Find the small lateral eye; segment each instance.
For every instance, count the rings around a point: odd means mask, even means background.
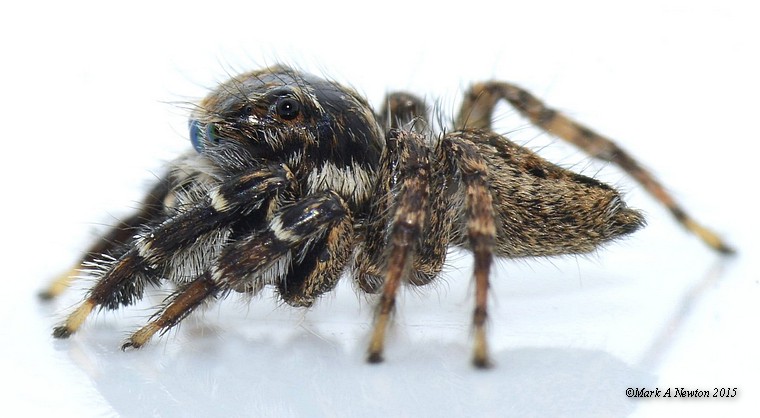
[[[289,97],[282,97],[277,100],[276,105],[276,109],[277,115],[281,118],[285,120],[291,120],[295,118],[299,115],[301,106],[299,102],[293,98]]]

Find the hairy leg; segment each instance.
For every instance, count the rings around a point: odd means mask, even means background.
[[[427,153],[424,138],[414,135],[399,136],[397,132],[389,142],[381,159],[377,175],[378,180],[374,192],[376,199],[370,210],[366,235],[357,252],[355,281],[364,292],[378,294],[384,282],[384,268],[386,263],[387,217],[394,204],[400,182],[396,173],[399,159],[420,158],[408,155],[411,153]],[[445,193],[434,193],[429,195],[429,209],[423,227],[410,273],[406,278],[409,283],[417,286],[428,284],[437,277],[444,265],[451,226],[451,219],[445,215],[447,211],[448,197]],[[408,130],[421,134],[425,132],[428,124],[427,107],[422,99],[406,92],[396,92],[388,95],[383,108],[378,116],[388,132],[395,129]],[[449,175],[440,168],[438,161],[425,156],[430,165],[429,172],[430,190],[446,191]],[[404,144],[398,145],[398,141],[413,141],[412,148]]]
[[[382,286],[381,296],[376,313],[373,333],[368,351],[368,361],[374,363],[382,361],[385,337],[390,317],[395,305],[396,293],[403,279],[408,278],[413,269],[415,256],[425,224],[429,207],[430,185],[430,167],[428,151],[422,141],[423,137],[415,132],[393,130],[388,134],[385,151],[381,159],[381,170],[391,171],[381,176],[376,191],[378,198],[370,213],[370,220],[365,239],[357,251],[355,279],[360,288],[374,292]]]
[[[155,315],[151,321],[132,335],[121,348],[139,348],[149,341],[156,332],[162,333],[177,325],[194,310],[208,300],[233,289],[260,288],[272,281],[278,283],[286,278],[289,261],[294,260],[293,271],[301,271],[304,267],[298,256],[290,255],[308,247],[313,240],[327,239],[323,264],[312,268],[322,275],[309,273],[303,278],[295,277],[303,285],[293,289],[293,293],[301,292],[298,301],[313,301],[316,297],[333,288],[340,276],[341,268],[326,268],[338,264],[344,266],[351,247],[350,241],[334,241],[350,227],[350,215],[346,203],[336,194],[329,191],[309,196],[283,209],[275,215],[266,230],[255,232],[226,247],[210,270],[189,283],[169,298],[165,306]],[[261,274],[274,268],[272,277]]]
[[[522,88],[508,83],[491,81],[473,85],[466,95],[456,122],[457,129],[470,128],[490,130],[494,108],[499,100],[505,100],[537,126],[554,135],[575,145],[593,157],[618,165],[641,184],[648,192],[669,209],[675,219],[709,246],[720,253],[727,254],[734,254],[734,249],[715,233],[697,222],[683,209],[650,172],[645,169],[628,153],[611,140],[572,120],[555,110],[548,107],[534,96]]]
[[[488,167],[473,142],[479,138],[472,132],[453,132],[443,137],[440,146],[444,165],[450,167],[461,183],[461,193],[463,193],[463,232],[467,237],[467,244],[474,257],[475,305],[473,316],[474,337],[473,364],[480,368],[486,368],[491,366],[485,328],[487,317],[487,304],[490,272],[496,238],[496,223],[492,197],[488,184]]]
[[[220,292],[220,287],[211,279],[210,274],[205,273],[184,286],[170,298],[171,301],[147,324],[131,335],[127,341],[122,345],[122,351],[131,348],[139,348],[149,341],[156,332],[164,332],[178,324],[194,310],[205,302],[209,298],[216,296]]]
[[[245,214],[259,207],[292,186],[293,179],[292,173],[283,166],[273,166],[267,168],[241,174],[212,190],[204,201],[165,220],[156,224],[136,238],[129,250],[105,270],[95,286],[90,290],[84,302],[70,314],[63,324],[54,329],[53,335],[58,338],[66,338],[77,330],[96,306],[111,309],[124,305],[128,305],[141,298],[145,283],[158,280],[153,270],[158,269],[171,260],[174,254],[195,244],[197,240],[207,234],[216,232],[235,223],[241,214]]]
[[[424,132],[428,127],[427,107],[424,100],[406,92],[395,92],[388,95],[385,100],[383,106],[377,116],[386,133],[392,129],[398,129],[411,130],[420,133]]]

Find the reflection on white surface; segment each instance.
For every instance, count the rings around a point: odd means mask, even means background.
[[[422,296],[403,296],[383,365],[368,365],[363,361],[370,321],[370,303],[358,300],[347,283],[309,312],[277,306],[271,297],[256,298],[248,307],[231,298],[188,320],[178,332],[168,334],[138,351],[122,352],[119,348],[122,339],[148,315],[141,307],[119,316],[105,315],[68,341],[54,341],[56,351],[88,376],[107,407],[121,416],[251,416],[276,417],[329,416],[496,416],[628,416],[641,402],[624,396],[628,387],[654,388],[659,384],[661,364],[673,355],[673,346],[681,339],[695,338],[691,319],[695,311],[705,310],[704,298],[719,289],[725,276],[724,263],[709,265],[701,277],[683,281],[680,289],[655,295],[649,285],[631,286],[627,281],[584,272],[582,289],[567,279],[548,278],[544,283],[530,283],[580,261],[559,259],[553,266],[531,265],[509,284],[495,280],[490,331],[496,368],[486,371],[474,370],[469,363],[470,283],[459,276],[470,267],[467,258],[457,253],[452,257],[462,265],[448,273],[447,285]],[[682,387],[696,382],[674,382]],[[700,341],[710,336],[696,335]]]
[[[125,416],[262,416],[271,417],[383,415],[389,413],[399,416],[488,416],[583,416],[585,410],[600,411],[613,416],[627,415],[636,406],[620,394],[622,388],[634,385],[650,386],[655,378],[605,351],[570,347],[538,347],[502,348],[497,337],[493,355],[498,367],[485,372],[474,370],[469,364],[466,315],[455,323],[399,324],[388,348],[387,361],[381,365],[368,365],[362,361],[368,318],[349,323],[346,309],[339,309],[298,328],[297,321],[269,317],[265,322],[237,317],[217,329],[184,327],[177,339],[159,342],[137,352],[122,353],[117,347],[125,332],[91,327],[69,342],[56,342],[56,346],[91,377],[95,388],[114,411]],[[224,321],[227,315],[220,315],[213,322]],[[327,315],[337,319],[329,322]]]
[[[502,367],[485,373],[472,370],[461,363],[449,364],[463,354],[461,347],[454,348],[429,344],[408,346],[401,350],[404,358],[395,358],[380,367],[374,367],[358,362],[357,358],[336,350],[330,342],[312,336],[302,335],[280,344],[232,339],[195,342],[180,353],[166,356],[164,352],[126,356],[101,347],[89,347],[87,356],[97,356],[102,364],[93,380],[96,389],[116,412],[125,416],[239,416],[282,417],[327,416],[380,416],[388,414],[405,417],[445,416],[587,416],[586,411],[597,411],[592,415],[622,416],[632,411],[636,405],[621,395],[621,389],[633,385],[652,386],[655,381],[653,377],[631,367],[605,352],[567,348],[527,348],[497,351],[494,358]],[[75,347],[71,356],[82,356],[81,347]]]

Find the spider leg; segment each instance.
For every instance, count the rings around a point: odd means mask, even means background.
[[[354,230],[349,216],[344,216],[335,226],[331,226],[323,238],[314,240],[312,245],[304,247],[296,257],[301,261],[293,265],[287,276],[277,282],[278,292],[285,302],[292,306],[305,307],[311,306],[317,297],[334,288],[337,284],[353,250]],[[344,206],[343,211],[349,212]]]
[[[155,333],[163,330],[167,330],[176,325],[196,308],[202,304],[205,300],[218,294],[221,288],[211,279],[210,274],[205,273],[183,287],[171,297],[171,301],[147,324],[131,335],[127,341],[122,345],[122,351],[131,348],[139,348],[149,341]]]
[[[121,348],[139,348],[158,332],[163,333],[179,323],[206,300],[233,289],[261,288],[269,280],[283,280],[283,272],[278,270],[289,268],[290,254],[304,248],[324,237],[326,242],[319,252],[323,259],[316,265],[303,266],[295,256],[293,271],[301,271],[305,266],[315,269],[289,290],[294,293],[298,290],[302,297],[293,299],[302,304],[311,303],[316,297],[333,288],[340,275],[341,268],[335,266],[344,267],[351,248],[350,243],[342,240],[344,234],[351,234],[349,211],[344,201],[334,192],[324,192],[309,196],[283,209],[275,215],[266,230],[255,232],[249,236],[226,246],[211,269],[198,277],[169,298],[168,302],[149,323],[133,334]],[[274,268],[276,277],[269,278],[261,273]]]
[[[675,219],[709,246],[720,253],[732,254],[736,251],[714,232],[695,221],[675,200],[658,181],[629,154],[611,140],[568,118],[559,112],[548,107],[530,93],[519,87],[508,83],[492,81],[473,85],[465,96],[462,107],[456,121],[456,129],[471,128],[490,129],[493,111],[498,101],[504,99],[537,126],[552,134],[577,146],[593,157],[617,164],[645,188],[650,194],[667,207]]]
[[[388,94],[378,115],[378,120],[387,133],[392,129],[402,129],[411,130],[420,133],[424,131],[428,127],[427,112],[427,107],[424,100],[409,93],[403,92],[396,92]]]
[[[334,288],[338,281],[352,251],[353,231],[350,212],[345,201],[332,191],[310,195],[283,209],[273,218],[265,232],[258,231],[229,245],[221,254],[212,273],[215,282],[237,289],[251,286],[250,282],[275,282],[281,297],[289,304],[295,306],[310,306],[318,296]],[[259,272],[275,265],[271,277],[261,276]]]
[[[423,144],[421,135],[410,131],[393,130],[387,135],[385,151],[381,159],[382,169],[390,169],[390,165],[396,166],[391,176],[381,176],[377,188],[378,198],[375,205],[371,210],[372,221],[368,227],[367,238],[357,252],[356,263],[356,279],[361,287],[374,291],[382,285],[382,292],[376,311],[373,331],[368,349],[368,361],[372,363],[381,362],[386,332],[390,318],[395,306],[395,297],[402,280],[408,275],[414,264],[415,251],[419,246],[421,234],[424,229],[429,206],[430,184],[430,167],[427,147]],[[384,271],[384,280],[380,283],[371,278],[379,277]]]
[[[465,222],[463,226],[467,239],[466,243],[474,256],[475,302],[473,317],[474,337],[473,364],[480,368],[486,368],[491,366],[485,328],[487,317],[487,304],[490,272],[496,238],[496,218],[491,192],[488,185],[488,166],[473,142],[478,139],[477,134],[471,131],[453,132],[444,136],[440,144],[444,164],[456,171],[463,187],[464,200],[463,205]]]
[[[98,238],[84,254],[80,260],[65,273],[59,276],[46,286],[38,295],[43,300],[53,299],[67,289],[78,273],[79,269],[83,266],[94,264],[97,258],[104,254],[114,257],[118,257],[125,246],[144,225],[158,218],[162,214],[164,206],[164,200],[169,193],[169,179],[166,175],[157,183],[145,197],[139,207],[138,212],[123,220],[111,228],[104,234]]]
[[[173,255],[182,250],[191,247],[203,236],[220,230],[235,223],[241,216],[255,210],[292,185],[294,175],[284,166],[272,166],[240,174],[211,190],[204,201],[158,223],[140,234],[122,256],[106,269],[86,298],[68,317],[63,324],[54,329],[53,335],[58,338],[66,338],[76,331],[96,307],[111,309],[130,304],[141,297],[145,283],[158,281],[155,271],[161,266],[171,262]]]
[[[370,208],[365,239],[359,246],[356,256],[355,283],[366,293],[379,293],[383,285],[386,260],[385,244],[387,240],[387,219],[393,205],[400,181],[396,172],[403,163],[399,164],[399,158],[423,158],[422,153],[428,154],[423,139],[414,135],[400,135],[394,132],[387,141],[387,145],[380,161],[377,176],[379,180],[373,193],[377,197]],[[406,279],[410,284],[419,286],[427,284],[434,280],[442,269],[445,262],[451,218],[446,216],[448,197],[445,193],[437,193],[430,196],[428,204],[430,205],[411,270]],[[388,95],[383,108],[378,117],[388,133],[400,129],[419,133],[423,133],[427,126],[427,109],[423,100],[411,94],[403,92],[396,92]],[[438,166],[438,160],[430,160],[429,156],[425,155],[430,165],[430,187],[434,190],[445,190],[448,177]],[[397,144],[402,141],[414,141],[411,145]],[[409,156],[410,152],[417,156]]]

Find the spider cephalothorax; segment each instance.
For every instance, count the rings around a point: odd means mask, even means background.
[[[594,156],[620,164],[673,212],[677,219],[721,253],[732,251],[717,236],[695,223],[629,155],[607,139],[553,111],[522,89],[502,82],[476,83],[466,96],[459,116],[450,132],[436,135],[429,131],[425,103],[409,93],[391,93],[378,116],[354,90],[292,69],[278,66],[237,76],[214,89],[193,111],[189,124],[190,138],[195,150],[178,158],[146,198],[139,212],[120,223],[98,240],[79,262],[94,271],[97,281],[84,300],[53,333],[57,338],[74,334],[94,308],[114,309],[141,299],[145,286],[171,282],[178,288],[157,311],[151,321],[129,338],[123,347],[141,347],[156,333],[168,330],[201,304],[235,291],[254,294],[270,284],[290,306],[308,306],[333,287],[347,269],[360,290],[380,294],[368,360],[381,361],[385,334],[399,284],[425,285],[436,278],[444,265],[447,247],[455,244],[474,253],[475,305],[473,324],[475,331],[474,364],[483,367],[489,364],[485,333],[488,282],[493,255],[509,258],[587,253],[606,242],[635,231],[645,223],[640,213],[626,207],[616,189],[555,165],[490,130],[492,113],[498,100],[506,100],[537,125],[583,148]],[[63,279],[43,294],[53,297]]]

